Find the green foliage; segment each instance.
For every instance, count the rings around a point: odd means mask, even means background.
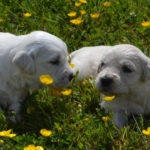
[[[26,99],[23,103],[21,113],[24,119],[15,124],[9,121],[5,117],[4,112],[0,112],[0,131],[11,129],[16,133],[16,137],[11,138],[5,137],[0,137],[0,150],[21,150],[28,145],[33,144],[36,146],[41,146],[46,150],[127,150],[146,150],[150,148],[150,139],[141,133],[142,130],[147,128],[150,122],[148,119],[141,117],[132,118],[128,127],[125,127],[120,130],[116,128],[112,121],[103,122],[102,117],[107,115],[111,116],[111,111],[109,114],[105,114],[103,109],[100,108],[99,103],[100,102],[99,98],[100,94],[94,87],[94,82],[90,78],[78,84],[73,82],[70,86],[73,92],[68,96],[61,95],[59,96],[55,96],[51,94],[51,89],[45,88],[45,90],[31,91]],[[145,27],[141,25],[142,21],[149,21],[150,11],[150,0],[108,0],[112,4],[108,7],[104,7],[105,0],[87,0],[87,3],[83,3],[77,8],[74,3],[79,1],[75,0],[23,0],[0,0],[0,31],[5,32],[10,32],[19,35],[28,33],[34,30],[43,30],[53,34],[65,41],[68,46],[69,52],[73,51],[81,47],[99,45],[113,45],[121,43],[129,43],[141,48],[141,50],[149,56],[150,31],[150,27]],[[44,137],[40,134],[40,130],[44,128],[52,131],[52,135],[48,137]],[[69,20],[81,17],[83,21],[81,24],[77,25],[72,24]],[[77,17],[69,17],[67,14],[73,11],[77,12]],[[91,18],[89,14],[94,13],[100,14],[99,18]],[[87,14],[81,15],[80,10],[85,10]],[[31,17],[25,17],[24,13],[30,13]]]

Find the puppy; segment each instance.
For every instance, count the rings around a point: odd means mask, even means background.
[[[140,114],[146,114],[150,113],[150,79],[149,81],[150,75],[150,59],[143,54],[139,49],[134,46],[127,44],[123,44],[121,45],[117,45],[106,51],[100,59],[100,63],[98,69],[98,75],[96,79],[96,88],[101,91],[104,95],[111,96],[115,96],[115,98],[111,101],[106,101],[102,100],[101,105],[101,107],[105,108],[108,112],[108,110],[112,110],[114,112],[113,117],[113,119],[116,125],[120,128],[126,125],[127,121],[127,117],[133,114],[139,115]]]
[[[97,75],[97,73],[99,62],[100,61],[102,56],[107,50],[111,48],[111,46],[95,46],[93,47],[85,47],[80,49],[73,52],[69,55],[71,60],[71,64],[72,63],[75,65],[73,69],[74,69],[74,73],[75,72],[79,71],[79,73],[77,77],[77,81],[78,79],[79,81],[83,79],[87,78],[91,75],[95,78]]]
[[[41,31],[36,31],[26,35],[17,36],[9,33],[5,33],[1,32],[0,35],[0,109],[4,109],[8,106],[8,110],[12,110],[19,114],[20,106],[20,102],[23,101],[26,95],[26,89],[38,89],[43,86],[39,79],[40,76],[46,74],[50,75],[55,81],[50,86],[57,88],[61,88],[65,87],[69,84],[73,77],[73,72],[68,63],[67,57],[68,53],[66,44],[62,40],[55,36],[45,32]]]

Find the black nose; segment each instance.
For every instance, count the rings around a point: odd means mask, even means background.
[[[71,81],[73,79],[74,75],[72,72],[69,76],[69,81]]]
[[[103,77],[100,79],[101,81],[102,86],[106,86],[105,87],[110,85],[112,83],[113,79],[109,77]]]

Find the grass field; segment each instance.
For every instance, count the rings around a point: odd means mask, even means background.
[[[72,89],[72,93],[68,95],[64,95],[54,94],[52,90],[45,86],[45,90],[34,91],[30,91],[29,95],[23,103],[22,112],[23,120],[19,121],[15,124],[7,120],[4,114],[13,112],[0,112],[0,150],[85,150],[150,150],[150,136],[142,134],[142,130],[147,129],[150,125],[150,120],[141,116],[136,117],[132,117],[128,126],[123,128],[120,130],[115,127],[111,120],[107,119],[108,115],[111,119],[111,111],[109,114],[105,114],[104,110],[100,108],[99,103],[100,92],[96,91],[92,77],[78,84],[72,83],[68,88]],[[141,49],[147,56],[150,56],[150,0],[111,0],[107,1],[103,0],[25,0],[0,0],[0,31],[5,32],[10,32],[17,35],[26,34],[35,30],[44,30],[57,36],[67,43],[69,53],[77,49],[85,46],[104,45],[113,45],[123,43],[129,43],[134,45]],[[44,133],[40,133],[41,129],[47,129]]]

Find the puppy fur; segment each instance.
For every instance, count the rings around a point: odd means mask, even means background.
[[[111,48],[111,46],[95,46],[93,47],[85,47],[80,49],[73,52],[69,55],[71,60],[71,63],[75,64],[74,69],[73,67],[74,71],[75,72],[79,71],[78,77],[77,78],[79,81],[83,79],[87,78],[91,75],[95,78],[97,75],[98,66],[102,56],[107,50]]]
[[[34,31],[29,34],[25,35],[17,36],[9,33],[5,33],[1,32],[0,35],[0,109],[4,109],[8,106],[8,110],[12,110],[19,114],[20,106],[20,102],[23,101],[26,95],[26,89],[38,89],[43,86],[39,79],[40,75],[49,74],[54,80],[51,86],[57,88],[62,88],[67,86],[70,82],[73,77],[73,72],[68,63],[67,57],[68,53],[66,44],[62,40],[55,36],[43,31]]]
[[[115,99],[111,101],[105,101],[103,99],[100,106],[106,109],[106,111],[111,110],[114,112],[113,119],[116,125],[120,128],[126,125],[127,121],[127,116],[129,116],[132,114],[141,115],[150,113],[150,79],[149,81],[150,75],[150,59],[142,53],[143,52],[134,46],[127,44],[123,44],[121,45],[117,45],[112,48],[105,53],[104,54],[99,65],[99,71],[98,75],[96,79],[96,85],[97,89],[101,91],[104,95],[108,95],[110,96],[115,95]]]

